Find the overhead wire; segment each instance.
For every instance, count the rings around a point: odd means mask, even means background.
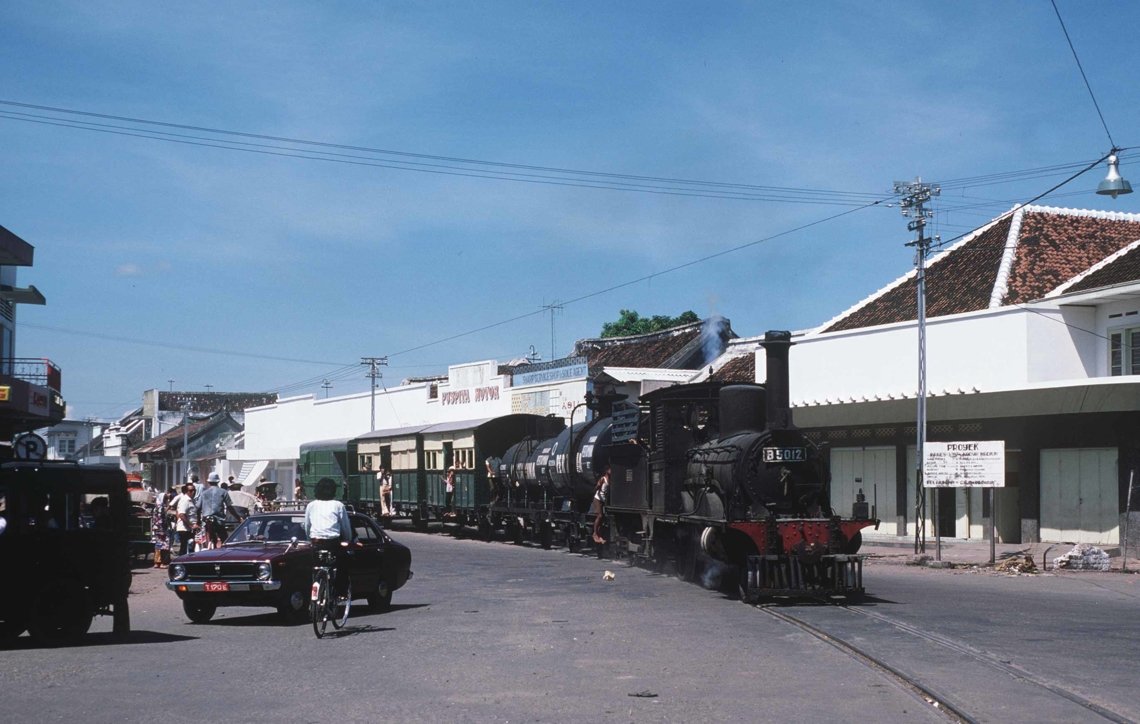
[[[563,304],[572,304],[661,276],[869,208],[887,203],[893,196],[834,190],[780,187],[606,172],[491,161],[342,144],[174,123],[33,104],[0,99],[0,105],[154,126],[313,147],[299,148],[212,138],[11,111],[0,111],[0,118],[191,145],[285,157],[478,178],[645,193],[787,203],[847,205],[853,208],[759,239],[571,299]],[[939,184],[942,188],[963,190],[1046,177],[1076,168],[1081,170],[1022,205],[1041,199],[1102,162],[1107,155],[1088,165],[1072,163],[947,180]],[[162,343],[40,326],[44,329],[167,348],[313,364],[338,365],[342,363],[296,359]],[[544,307],[533,311],[389,354],[391,358],[430,347],[545,313]],[[276,391],[299,390],[326,379],[332,381],[351,377],[359,367],[352,363],[330,373],[279,386]],[[999,205],[1004,202],[978,199],[973,203],[947,207],[944,211],[966,211]],[[340,152],[344,150],[436,162],[379,159]],[[973,228],[933,247],[941,248],[973,232]],[[1126,149],[1114,149],[1124,159]],[[334,148],[336,152],[315,149]],[[473,168],[448,164],[467,164]]]
[[[1103,114],[1097,101],[1070,36],[1058,8],[1055,0],[1050,0],[1074,59],[1080,72],[1080,74],[1112,147],[1115,149],[1116,145]]]
[[[318,147],[436,160],[444,163],[373,158],[369,156],[204,137],[10,111],[0,111],[0,118],[67,128],[226,150],[444,175],[621,191],[700,197],[811,204],[855,205],[877,195],[867,193],[836,190],[771,186],[602,172],[486,161],[420,154],[214,129],[62,109],[51,110],[150,124]],[[0,100],[0,104],[39,108],[45,107]],[[453,164],[469,164],[472,168]],[[499,168],[521,170],[495,170]]]

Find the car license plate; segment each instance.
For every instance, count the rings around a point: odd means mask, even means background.
[[[229,582],[204,582],[204,591],[209,592],[228,592],[230,589]]]

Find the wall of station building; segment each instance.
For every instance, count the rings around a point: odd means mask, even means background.
[[[1097,322],[1094,309],[1040,305],[1031,310],[1009,307],[927,320],[927,388],[932,391],[976,388],[983,391],[1018,389],[1033,384],[1107,376],[1103,337],[1092,334],[1073,334],[1073,328],[1094,329]],[[794,405],[915,395],[917,388],[917,326],[912,322],[878,327],[796,337],[790,353],[790,397]],[[765,362],[763,349],[757,352],[757,377],[764,377]]]

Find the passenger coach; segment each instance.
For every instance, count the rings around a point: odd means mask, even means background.
[[[410,518],[417,528],[423,529],[432,521],[452,521],[463,524],[476,524],[481,510],[485,510],[492,500],[492,492],[485,465],[486,458],[500,458],[517,440],[532,436],[540,439],[556,434],[565,426],[561,418],[524,414],[513,414],[502,417],[432,424],[374,431],[347,442],[346,449],[355,451],[355,461],[348,462],[375,480],[375,471],[382,467],[391,472],[393,481],[393,506],[397,515]],[[451,466],[456,467],[454,507],[447,512],[444,476]]]

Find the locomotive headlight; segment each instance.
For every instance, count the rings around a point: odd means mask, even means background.
[[[186,578],[187,572],[185,565],[176,563],[170,566],[171,580],[182,580]]]
[[[262,581],[269,580],[272,574],[272,567],[270,563],[264,562],[257,565],[257,579]]]

